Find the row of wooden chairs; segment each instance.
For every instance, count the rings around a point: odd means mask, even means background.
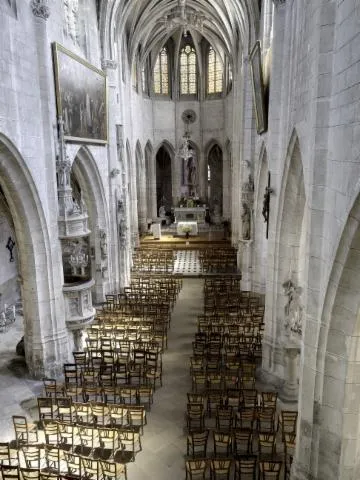
[[[67,404],[56,401],[62,398],[58,397],[55,401],[50,397],[38,397],[37,401],[38,405],[39,419],[42,424],[47,421],[57,420],[70,422],[78,425],[97,426],[110,426],[114,427],[119,426],[140,426],[142,434],[144,425],[147,423],[145,405],[119,404],[111,404],[91,402],[70,402]]]
[[[235,460],[227,458],[208,458],[185,460],[186,480],[205,480],[207,477],[207,472],[210,471],[210,478],[215,480],[219,478],[226,480],[239,480],[248,479],[256,480],[259,471],[259,480],[279,480],[282,466],[282,461],[276,460],[262,460],[258,462],[257,456],[247,455]]]
[[[113,480],[127,480],[127,464],[103,459],[94,459],[75,454],[52,447],[45,446],[44,453],[41,464],[37,467],[27,467],[10,463],[5,462],[1,464],[1,472],[2,480],[67,480],[71,479],[76,480],[98,480],[102,479]]]
[[[146,385],[135,385],[123,384],[116,386],[85,386],[85,388],[74,385],[68,385],[60,384],[54,379],[45,379],[43,380],[44,386],[44,396],[54,399],[58,402],[76,402],[89,401],[91,395],[92,401],[100,401],[109,404],[119,404],[123,403],[137,405],[145,405],[149,410],[153,402],[153,387]],[[57,400],[59,398],[62,400]]]

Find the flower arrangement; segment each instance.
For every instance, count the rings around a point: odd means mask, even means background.
[[[184,234],[185,232],[186,237],[188,238],[191,231],[192,231],[192,227],[189,225],[183,224],[185,225],[181,225],[180,229]]]

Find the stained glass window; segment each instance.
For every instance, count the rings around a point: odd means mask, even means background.
[[[221,93],[223,89],[223,66],[221,60],[215,51],[211,46],[208,53],[208,94]]]
[[[180,95],[197,94],[197,78],[196,57],[196,53],[194,48],[187,44],[185,47],[181,49],[180,56]]]
[[[169,95],[169,82],[168,59],[168,53],[166,48],[164,46],[160,52],[157,58],[154,69],[154,90],[155,94]]]

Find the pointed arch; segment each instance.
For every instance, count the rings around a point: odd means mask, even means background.
[[[215,141],[211,141],[208,145],[209,148],[207,152],[207,194],[210,211],[211,212],[217,207],[222,214],[224,204],[223,199],[224,191],[223,187],[224,173],[223,150],[219,143]]]
[[[53,235],[57,233],[57,228],[49,232],[47,221],[38,192],[31,174],[22,156],[13,143],[4,135],[0,133],[0,172],[1,186],[7,201],[14,224],[16,235],[16,246],[18,254],[21,289],[24,315],[24,336],[26,361],[31,375],[37,378],[41,378],[45,375],[60,375],[62,368],[58,366],[66,361],[70,353],[68,349],[68,338],[64,316],[64,306],[62,294],[62,276],[60,244],[54,241]]]
[[[305,254],[307,221],[306,198],[302,158],[298,136],[295,128],[290,139],[285,160],[277,208],[275,204],[276,196],[270,196],[269,237],[275,238],[275,247],[274,264],[268,268],[267,282],[273,283],[273,298],[266,297],[266,311],[265,334],[272,343],[271,353],[269,357],[263,356],[263,368],[275,370],[278,375],[283,378],[285,374],[283,361],[275,353],[282,336],[285,321],[284,314],[286,299],[283,289],[283,283],[291,279],[297,286],[303,285],[304,279]],[[274,214],[275,210],[277,214],[276,219]]]
[[[143,151],[141,147],[139,139],[136,143],[135,158],[136,156],[136,174],[137,208],[139,230],[141,234],[147,232],[146,207],[146,182]]]
[[[90,238],[90,247],[95,251],[95,258],[92,267],[94,273],[97,264],[101,264],[100,237],[100,230],[104,231],[108,238],[111,237],[110,230],[110,224],[105,192],[100,173],[94,157],[87,146],[81,146],[76,152],[72,166],[72,170],[80,185],[84,200],[88,210],[89,220],[89,227],[91,231]],[[93,291],[95,302],[98,303],[105,301],[105,295],[109,290],[113,290],[114,286],[110,284],[112,277],[112,265],[108,258],[106,280],[99,275],[93,275],[95,282]]]
[[[150,140],[148,140],[145,147],[145,169],[146,187],[146,191],[147,221],[149,221],[157,216],[156,207],[156,172],[155,159],[154,152],[152,144]]]
[[[357,453],[360,447],[360,415],[357,393],[360,389],[359,373],[360,301],[359,283],[360,279],[360,182],[359,180],[347,212],[349,212],[339,237],[328,283],[321,318],[321,327],[318,332],[314,397],[302,398],[309,401],[309,405],[304,405],[300,417],[310,407],[316,418],[305,418],[301,421],[313,424],[312,440],[314,444],[314,451],[319,454],[311,460],[319,478],[356,478],[360,469],[360,461]],[[301,440],[296,455],[300,457]]]

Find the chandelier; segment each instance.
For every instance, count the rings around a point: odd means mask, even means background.
[[[168,33],[177,28],[178,27],[182,27],[184,36],[188,36],[187,35],[189,28],[195,28],[201,32],[203,32],[203,28],[205,16],[201,14],[195,10],[186,10],[186,0],[179,0],[178,5],[171,14],[164,16],[163,22]]]

